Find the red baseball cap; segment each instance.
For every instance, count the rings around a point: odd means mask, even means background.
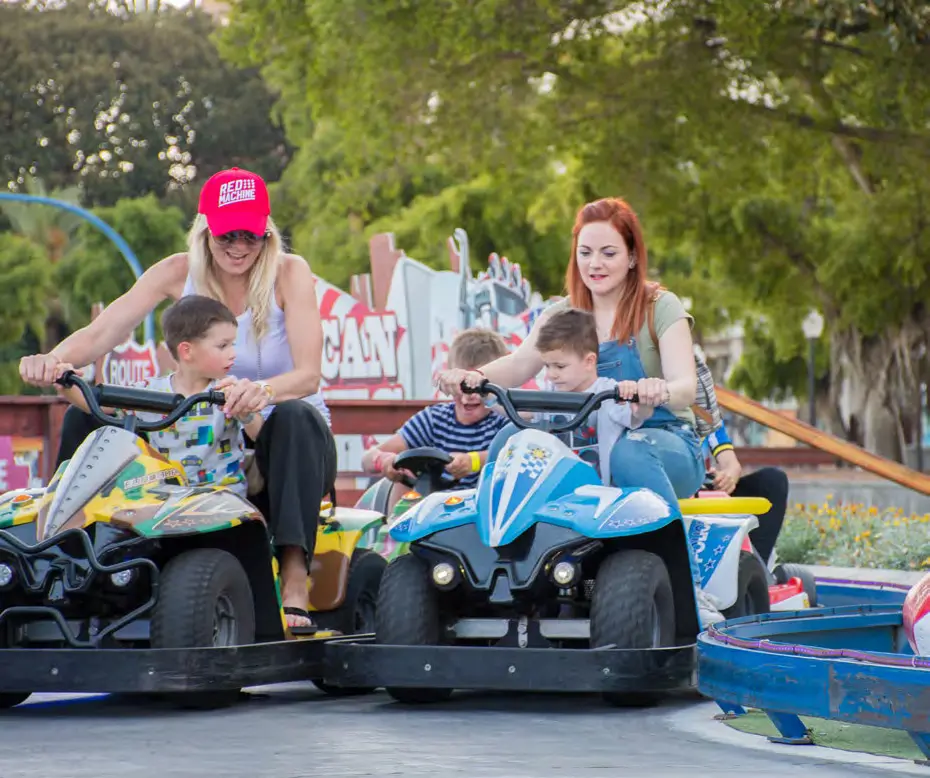
[[[215,236],[238,230],[245,230],[260,235],[265,233],[270,212],[269,198],[266,184],[260,176],[245,170],[233,167],[215,174],[206,181],[201,191],[198,212],[206,217],[210,232]]]

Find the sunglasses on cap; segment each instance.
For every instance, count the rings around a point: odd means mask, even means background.
[[[245,230],[236,230],[219,235],[212,236],[217,243],[223,246],[230,246],[241,240],[249,245],[255,245],[264,241],[270,233],[258,234]]]

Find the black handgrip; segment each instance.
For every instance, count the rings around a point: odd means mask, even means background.
[[[489,381],[486,377],[476,388],[469,385],[463,380],[460,385],[460,388],[463,393],[470,394],[482,394],[486,393],[486,388],[489,384]]]
[[[103,407],[115,407],[123,410],[149,412],[168,414],[174,411],[185,399],[184,395],[177,393],[173,394],[143,389],[104,384],[96,386],[95,393],[99,404]]]
[[[638,403],[640,402],[638,393],[634,393],[631,398],[624,398],[620,397],[619,390],[619,384],[615,390],[615,400],[618,402],[623,402]]]
[[[73,371],[66,371],[56,383],[68,388],[75,387],[80,390],[87,404],[90,414],[101,424],[111,426],[123,426],[124,422],[122,418],[105,413],[102,409],[101,404],[125,410],[168,414],[162,419],[150,422],[138,422],[135,427],[139,431],[150,432],[166,429],[183,417],[196,405],[207,403],[214,405],[225,405],[225,396],[223,392],[213,391],[202,392],[185,398],[183,395],[110,385],[91,386]]]
[[[571,419],[549,425],[547,431],[557,433],[570,431],[580,426],[591,412],[595,411],[606,401],[618,401],[618,396],[616,388],[597,393],[565,392],[514,389],[508,390],[489,382],[485,379],[478,387],[468,387],[463,383],[461,387],[463,392],[495,396],[509,419],[517,427],[521,429],[532,428],[532,424],[519,415],[519,411],[540,412],[566,412],[575,414]]]

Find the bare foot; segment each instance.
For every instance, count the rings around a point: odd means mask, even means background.
[[[308,592],[308,573],[306,565],[306,555],[302,548],[294,546],[288,546],[281,549],[280,560],[281,564],[280,569],[283,607],[296,609],[302,613],[286,613],[287,624],[291,627],[307,627],[313,624],[312,620],[306,614],[309,603]]]

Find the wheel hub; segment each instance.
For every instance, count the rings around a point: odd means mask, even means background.
[[[237,621],[235,610],[229,597],[225,594],[220,594],[216,600],[214,610],[213,645],[219,647],[228,647],[236,644],[237,632]]]

